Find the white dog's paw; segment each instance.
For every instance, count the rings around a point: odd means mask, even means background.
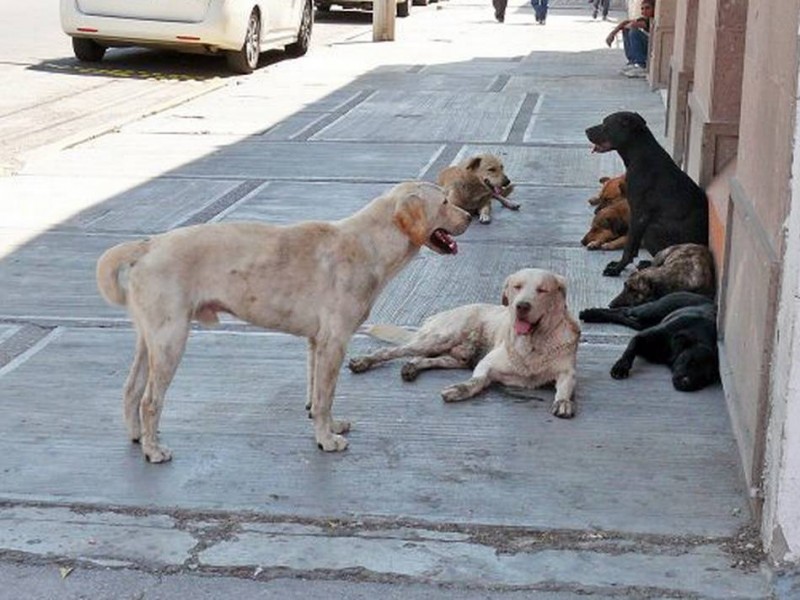
[[[146,460],[151,463],[161,463],[170,461],[172,458],[172,452],[165,446],[154,444],[143,444],[142,449]]]
[[[371,366],[370,362],[368,358],[364,356],[360,357],[354,357],[348,362],[348,366],[352,373],[362,373],[368,370]]]
[[[326,452],[338,452],[346,450],[348,446],[348,442],[346,438],[340,435],[331,433],[322,437],[317,437],[317,444],[320,449]]]
[[[492,219],[490,215],[483,214],[479,214],[479,222],[483,224],[487,224],[490,223]]]
[[[333,420],[331,423],[331,431],[335,434],[343,434],[349,432],[351,428],[351,422],[346,420]]]
[[[560,418],[572,418],[575,413],[574,403],[570,400],[562,400],[554,400],[551,410],[552,414]]]
[[[464,400],[470,397],[469,388],[464,384],[454,384],[443,389],[441,392],[442,399],[446,402],[454,402]]]

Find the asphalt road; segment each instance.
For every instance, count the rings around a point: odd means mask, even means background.
[[[112,49],[99,65],[82,64],[74,58],[70,39],[60,28],[58,3],[51,0],[30,0],[24,3],[8,3],[3,6],[4,35],[0,37],[0,128],[0,176],[17,173],[31,154],[56,150],[141,117],[181,103],[222,86],[235,83],[243,77],[229,74],[223,58],[191,55],[141,49]],[[316,22],[312,38],[312,49],[344,41],[371,29],[371,13],[352,11],[325,14]],[[288,60],[282,52],[269,52],[262,59],[261,71],[280,61]],[[297,68],[302,70],[302,58],[297,60]]]

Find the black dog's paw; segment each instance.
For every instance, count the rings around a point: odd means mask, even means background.
[[[612,366],[610,373],[611,377],[615,379],[624,379],[629,376],[630,366],[626,361],[620,360]]]
[[[579,311],[579,320],[587,322],[604,322],[603,316],[603,309],[593,308],[590,308]]]
[[[603,276],[609,276],[614,277],[619,276],[624,268],[624,266],[621,261],[612,261],[608,263],[603,272]]]

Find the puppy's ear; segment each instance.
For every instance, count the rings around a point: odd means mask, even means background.
[[[472,171],[477,170],[479,167],[481,163],[481,156],[477,156],[472,158],[469,162],[466,167],[467,170]]]
[[[620,195],[625,196],[627,196],[627,186],[626,181],[627,180],[623,179],[619,181],[619,189]]]
[[[604,176],[599,178],[599,183],[604,184],[611,179],[611,178],[607,176]]]
[[[422,247],[427,241],[427,233],[428,225],[424,201],[419,196],[413,195],[409,195],[397,202],[393,217],[393,221],[398,228],[404,233],[415,246]]]

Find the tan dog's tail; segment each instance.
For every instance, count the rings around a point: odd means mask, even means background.
[[[149,240],[139,240],[120,244],[109,249],[98,260],[96,272],[97,283],[99,291],[110,304],[126,305],[126,295],[125,288],[120,281],[120,271],[124,268],[130,268],[142,256],[149,250]]]
[[[365,333],[371,336],[381,340],[393,343],[398,345],[408,343],[412,338],[414,334],[410,331],[394,325],[388,324],[375,324],[366,328]]]

